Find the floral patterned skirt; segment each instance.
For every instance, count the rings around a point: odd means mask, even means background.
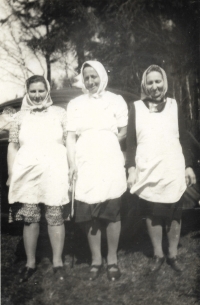
[[[49,206],[41,204],[29,204],[15,203],[13,204],[12,204],[9,210],[9,223],[11,223],[15,221],[24,221],[27,225],[32,223],[36,223],[40,222],[42,214],[43,215],[44,214],[47,221],[48,225],[55,226],[62,225],[64,222],[69,216],[69,204],[60,206]]]

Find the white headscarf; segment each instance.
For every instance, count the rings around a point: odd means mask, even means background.
[[[41,104],[37,105],[32,101],[31,100],[29,96],[28,91],[27,83],[28,79],[26,80],[25,87],[25,93],[26,93],[22,101],[21,111],[22,110],[30,110],[45,109],[52,105],[53,103],[50,96],[50,85],[48,81],[48,80],[43,77],[46,84],[47,89],[47,93],[45,98],[44,99]],[[38,82],[40,82],[39,80]]]
[[[151,65],[144,71],[141,84],[141,100],[143,100],[148,99],[153,101],[153,99],[150,94],[150,93],[147,88],[146,81],[147,83],[147,75],[151,72],[155,71],[159,72],[162,76],[163,80],[163,90],[161,98],[161,101],[164,98],[166,93],[168,89],[168,83],[166,73],[162,68],[157,65]]]
[[[100,84],[97,92],[93,94],[90,94],[88,89],[87,91],[84,85],[82,91],[89,94],[92,95],[92,97],[97,98],[101,96],[102,96],[105,91],[105,89],[108,83],[108,76],[106,71],[104,67],[100,62],[96,61],[86,61],[82,66],[81,70],[81,74],[83,85],[84,83],[84,79],[83,74],[84,66],[87,64],[93,68],[97,73],[99,76],[100,80]]]

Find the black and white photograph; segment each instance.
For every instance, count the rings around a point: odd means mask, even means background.
[[[0,0],[0,160],[1,246],[1,305],[200,305],[200,0]]]

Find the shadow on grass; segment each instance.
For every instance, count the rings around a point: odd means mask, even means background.
[[[19,285],[17,271],[24,264],[25,260],[24,245],[23,247],[22,236],[23,228],[22,224],[7,225],[4,220],[2,224],[2,305],[64,305],[62,304],[73,305],[79,304],[82,305],[120,305],[124,304],[129,305],[135,304],[140,305],[145,305],[151,303],[157,305],[164,304],[162,305],[178,304],[187,305],[198,304],[200,291],[199,278],[198,258],[200,229],[200,216],[199,212],[191,211],[184,212],[183,217],[183,224],[180,253],[180,256],[186,265],[186,272],[180,276],[176,275],[167,264],[163,264],[161,270],[155,275],[146,275],[145,267],[148,267],[148,259],[152,254],[152,248],[146,230],[145,220],[141,218],[135,205],[131,203],[131,210],[127,206],[128,214],[124,212],[121,237],[119,248],[119,264],[122,274],[120,279],[117,283],[112,283],[107,280],[105,265],[98,280],[92,283],[87,280],[88,274],[88,267],[90,256],[86,237],[80,228],[72,222],[66,222],[66,236],[64,252],[64,257],[66,273],[66,278],[64,282],[60,283],[54,278],[51,261],[52,257],[52,253],[47,231],[46,221],[42,221],[40,231],[37,250],[38,270],[28,282]],[[105,259],[107,249],[105,237],[102,241],[102,248]],[[75,268],[71,268],[73,260],[74,256]]]
[[[127,253],[132,253],[139,252],[148,258],[153,255],[153,249],[147,232],[145,220],[141,213],[138,203],[137,197],[126,193],[123,198],[122,217],[122,229],[120,238],[119,249]],[[80,226],[71,221],[65,222],[66,234],[63,255],[63,259],[68,262],[65,263],[72,264],[75,260],[76,264],[87,263],[89,264],[91,258],[86,236]],[[26,257],[22,238],[23,232],[23,224],[21,223],[8,224],[6,218],[2,218],[2,234],[7,234],[13,236],[21,236],[21,238],[17,245],[15,253],[16,257],[16,262],[25,261]],[[43,258],[47,258],[52,262],[52,252],[47,230],[46,220],[43,217],[40,226],[40,233],[38,241],[37,251],[36,255],[38,264]],[[190,232],[194,232],[200,230],[200,209],[197,210],[193,209],[189,209],[183,211],[181,236],[185,236]],[[106,259],[107,247],[105,231],[102,237],[102,251],[104,259]],[[163,244],[164,252],[167,253],[168,244],[165,232],[164,233]],[[180,243],[179,247],[181,247]]]

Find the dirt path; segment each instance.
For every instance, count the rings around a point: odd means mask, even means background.
[[[67,223],[66,245],[64,253],[65,257],[66,278],[63,283],[59,283],[55,280],[52,269],[51,261],[51,251],[45,225],[41,227],[41,232],[37,250],[38,264],[37,272],[30,278],[29,282],[22,284],[18,284],[18,277],[17,272],[20,267],[24,265],[24,252],[22,240],[22,227],[10,226],[9,228],[3,221],[2,232],[2,305],[77,305],[157,305],[185,305],[200,304],[200,210],[184,212],[183,219],[183,224],[179,250],[180,259],[185,265],[185,270],[183,274],[178,275],[165,263],[157,274],[153,275],[148,273],[148,263],[152,253],[151,245],[143,221],[140,221],[138,227],[131,226],[123,232],[119,249],[119,265],[123,275],[117,283],[108,282],[106,274],[106,264],[98,280],[91,282],[87,281],[88,275],[88,260],[89,254],[84,235],[78,229],[74,232],[71,224]],[[71,268],[72,260],[72,252],[75,253],[74,268]],[[104,241],[103,243],[104,253],[106,252],[106,247]],[[166,249],[166,240],[164,240],[164,246]],[[74,240],[77,241],[75,245]]]

